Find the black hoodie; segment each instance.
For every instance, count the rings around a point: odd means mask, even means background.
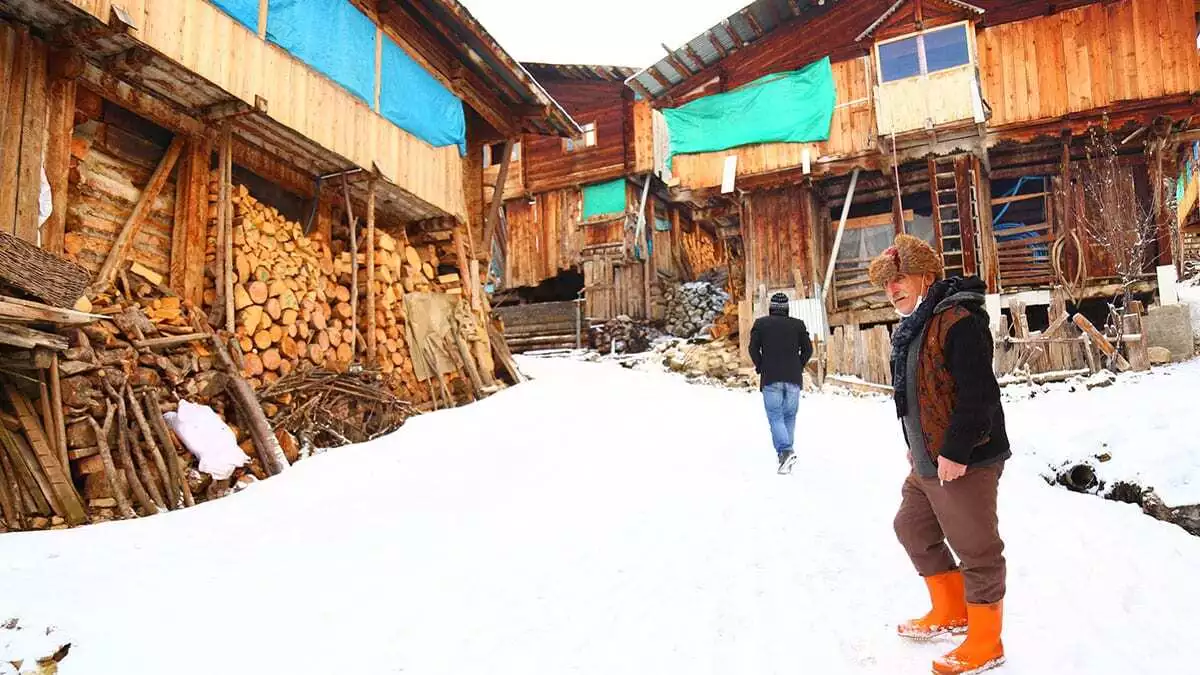
[[[770,314],[756,320],[750,333],[749,354],[760,376],[760,388],[776,382],[787,382],[802,385],[804,368],[812,356],[813,348],[806,326],[802,320],[787,316],[787,308],[771,309]]]

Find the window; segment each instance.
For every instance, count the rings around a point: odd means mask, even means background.
[[[877,48],[882,82],[890,82],[950,69],[971,63],[967,24],[957,24],[951,26],[880,44]]]
[[[486,168],[499,165],[502,157],[504,141],[485,145],[483,149],[483,167]],[[515,162],[520,161],[520,142],[514,142],[510,161]]]
[[[563,144],[563,148],[565,152],[573,152],[579,150],[596,146],[597,142],[597,136],[596,123],[593,122],[581,125],[583,132],[582,136],[572,138],[564,139]]]

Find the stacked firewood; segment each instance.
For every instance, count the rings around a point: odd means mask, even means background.
[[[290,374],[301,362],[343,371],[353,359],[353,329],[350,285],[338,283],[329,247],[325,243],[305,235],[299,223],[288,220],[275,209],[261,204],[242,186],[235,186],[231,199],[234,208],[233,251],[235,329],[243,356],[244,374],[255,389]],[[208,239],[210,262],[217,258],[215,231]],[[206,294],[206,301],[216,301],[215,283]]]

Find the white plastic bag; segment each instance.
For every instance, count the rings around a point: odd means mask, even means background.
[[[164,418],[190,451],[199,459],[199,470],[212,476],[216,479],[228,479],[236,468],[243,466],[249,459],[238,445],[234,433],[210,407],[180,400],[178,412],[164,412]]]

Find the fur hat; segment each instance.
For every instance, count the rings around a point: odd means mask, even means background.
[[[772,314],[788,314],[790,310],[790,306],[788,296],[783,293],[776,293],[771,296],[769,308]]]
[[[920,275],[931,273],[937,278],[941,278],[943,271],[942,261],[934,249],[922,239],[908,234],[898,234],[895,239],[894,244],[873,260],[869,268],[869,279],[876,287],[882,287],[901,274],[916,274]]]

